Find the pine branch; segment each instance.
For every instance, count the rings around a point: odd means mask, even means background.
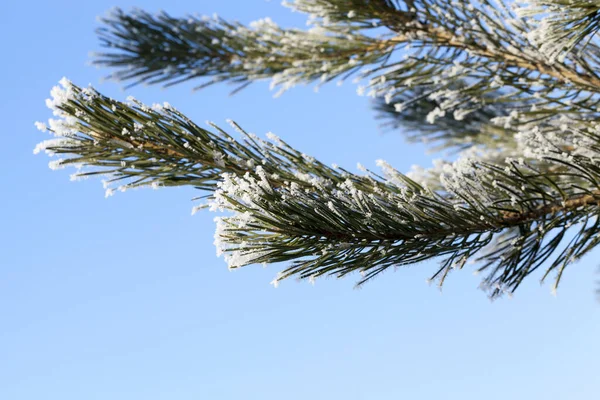
[[[290,276],[312,279],[326,275],[344,276],[353,272],[363,273],[360,285],[389,268],[441,257],[441,265],[434,277],[442,284],[450,270],[462,268],[469,259],[479,259],[482,271],[489,272],[484,282],[493,297],[515,290],[525,278],[547,261],[546,275],[555,270],[557,285],[566,266],[595,246],[599,240],[597,218],[600,202],[600,138],[592,121],[572,121],[578,128],[565,132],[547,125],[545,132],[522,133],[521,142],[529,148],[531,158],[562,167],[563,171],[550,174],[520,160],[497,166],[463,158],[444,170],[441,180],[442,190],[433,191],[408,178],[381,161],[385,178],[371,172],[364,176],[329,167],[294,149],[273,135],[268,142],[241,131],[244,137],[241,142],[215,127],[217,134],[200,128],[170,106],[148,108],[140,103],[125,104],[103,96],[91,89],[82,89],[63,79],[63,88],[55,88],[48,104],[59,118],[50,122],[50,130],[60,137],[37,148],[71,156],[54,165],[76,164],[86,169],[78,175],[111,174],[126,187],[144,185],[192,185],[207,192],[212,210],[229,210],[234,215],[219,218],[216,239],[219,251],[225,253],[230,269],[265,262],[292,262],[273,283]],[[568,228],[579,223],[580,227],[566,244]],[[576,144],[571,152],[562,151],[567,143]]]
[[[110,78],[148,84],[162,83],[167,86],[193,79],[204,79],[204,83],[196,88],[225,81],[238,85],[238,90],[253,81],[269,78],[273,80],[273,87],[278,86],[285,90],[297,84],[319,80],[325,82],[343,75],[350,75],[362,66],[379,62],[389,51],[377,40],[360,34],[350,29],[335,29],[325,30],[317,28],[307,31],[280,28],[269,19],[253,22],[250,28],[234,22],[228,22],[218,17],[208,18],[189,17],[184,19],[173,18],[165,13],[153,15],[141,10],[135,10],[128,15],[117,8],[112,14],[102,20],[106,26],[98,30],[102,45],[114,51],[97,55],[94,64],[118,69]]]
[[[469,1],[457,6],[429,0],[411,2],[411,12],[400,9],[400,2],[359,0],[348,2],[302,0],[293,3],[292,7],[330,22],[312,34],[295,29],[283,30],[268,20],[256,22],[251,30],[238,23],[230,23],[222,19],[173,18],[164,13],[154,16],[138,9],[127,15],[118,9],[103,21],[106,26],[99,29],[100,40],[105,47],[117,49],[118,53],[105,53],[98,55],[95,65],[124,68],[112,75],[116,78],[139,82],[173,84],[190,79],[215,75],[215,81],[232,80],[237,83],[287,74],[306,82],[320,79],[326,70],[321,68],[336,59],[363,66],[380,62],[383,56],[400,44],[414,43],[417,47],[428,46],[467,51],[471,56],[482,57],[505,65],[547,75],[564,84],[572,84],[587,89],[599,87],[600,79],[595,73],[578,69],[579,65],[557,64],[523,39],[529,27],[525,22],[516,20],[514,15],[489,1],[482,1],[483,8],[474,7]],[[334,22],[354,20],[387,20],[386,26],[399,34],[391,39],[373,38],[361,35],[352,30],[350,25],[339,25]],[[333,64],[334,77],[346,72],[351,68]],[[306,63],[300,71],[294,64]],[[363,57],[372,51],[376,53],[368,57]],[[501,20],[512,21],[510,26]]]
[[[600,28],[600,5],[593,1],[581,0],[534,0],[517,10],[521,16],[543,16],[538,27],[527,35],[531,41],[540,45],[542,51],[546,53],[552,60],[557,58],[562,59],[587,39],[587,43],[583,44],[578,51],[582,53]]]

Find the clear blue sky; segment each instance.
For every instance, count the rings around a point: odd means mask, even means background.
[[[450,277],[443,293],[425,283],[436,264],[427,263],[391,272],[360,290],[353,290],[354,278],[318,281],[315,286],[287,280],[277,290],[268,284],[282,266],[252,267],[230,273],[213,248],[214,214],[204,212],[191,217],[193,189],[137,190],[105,199],[100,181],[69,182],[70,171],[49,171],[47,156],[31,154],[36,143],[49,137],[34,128],[33,122],[51,117],[43,102],[63,75],[80,85],[94,84],[101,92],[123,100],[129,93],[147,103],[168,101],[196,121],[233,119],[257,135],[271,130],[300,149],[325,161],[353,168],[358,161],[373,169],[375,159],[384,158],[401,170],[430,162],[422,147],[406,144],[398,132],[382,134],[365,98],[355,95],[355,85],[324,87],[318,95],[308,88],[298,88],[275,100],[266,83],[258,83],[234,97],[228,97],[229,86],[219,86],[191,95],[189,84],[163,90],[156,87],[139,87],[124,93],[117,84],[100,82],[107,72],[86,65],[89,51],[99,50],[94,33],[97,17],[113,6],[164,9],[176,16],[194,12],[220,15],[246,22],[267,16],[284,25],[303,25],[303,17],[265,0],[129,1],[6,1],[0,10],[3,56],[0,65],[3,117],[0,215],[0,400],[115,400],[284,399],[288,400],[429,399],[491,400],[500,399],[596,399],[600,397],[599,362],[600,305],[595,297],[600,252],[569,268],[557,297],[550,296],[550,284],[540,287],[535,276],[513,298],[490,303],[469,269]]]

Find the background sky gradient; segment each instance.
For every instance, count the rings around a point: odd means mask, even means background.
[[[274,3],[262,0],[176,1],[7,1],[0,11],[4,53],[0,65],[3,95],[0,102],[4,111],[0,214],[0,400],[116,400],[283,399],[287,400],[430,399],[490,400],[503,399],[596,399],[600,397],[599,360],[600,306],[595,295],[600,279],[598,250],[567,270],[557,297],[551,296],[551,284],[540,286],[534,276],[512,298],[491,303],[478,287],[472,266],[449,277],[442,295],[424,282],[437,267],[431,262],[388,273],[359,290],[352,290],[357,278],[318,280],[314,287],[304,282],[284,281],[277,290],[268,284],[282,265],[256,266],[229,273],[223,260],[215,257],[213,214],[207,211],[191,216],[193,189],[135,190],[106,199],[100,181],[69,182],[70,170],[49,171],[47,156],[31,154],[36,143],[48,138],[32,125],[52,116],[43,102],[63,75],[82,87],[91,82],[101,93],[123,100],[130,94],[147,103],[168,101],[198,123],[209,119],[225,126],[227,117],[260,136],[271,130],[297,148],[323,161],[354,169],[357,161],[374,170],[378,157],[407,172],[412,164],[431,164],[423,146],[406,144],[399,132],[382,132],[367,99],[356,95],[356,84],[324,86],[317,95],[310,87],[299,87],[274,100],[266,82],[255,84],[233,97],[227,96],[232,87],[220,85],[192,94],[190,83],[163,90],[157,87],[137,87],[124,93],[118,84],[100,81],[109,72],[88,66],[88,52],[100,50],[94,32],[97,17],[113,6],[164,9],[176,17],[189,13],[213,14],[246,22],[267,16],[284,26],[304,26],[304,17]]]

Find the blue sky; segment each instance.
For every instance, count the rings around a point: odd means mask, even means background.
[[[598,379],[600,307],[594,292],[600,283],[598,251],[568,270],[556,298],[550,295],[550,284],[540,287],[535,276],[512,298],[491,303],[477,287],[480,281],[467,270],[449,277],[443,293],[425,283],[436,263],[425,263],[385,274],[360,290],[353,290],[354,278],[319,280],[316,285],[286,280],[277,290],[268,284],[282,266],[252,267],[230,273],[213,248],[214,215],[206,211],[191,217],[193,189],[137,190],[105,199],[100,181],[69,182],[70,171],[49,171],[46,156],[31,154],[36,143],[47,138],[32,125],[51,116],[44,103],[52,86],[64,75],[80,86],[91,83],[108,96],[123,99],[130,94],[147,103],[168,101],[196,121],[233,119],[257,135],[272,131],[300,149],[326,162],[354,168],[358,161],[370,168],[382,157],[401,170],[430,162],[422,146],[406,144],[399,132],[382,133],[365,97],[358,97],[354,84],[324,86],[317,95],[310,87],[300,87],[275,100],[266,83],[257,83],[234,97],[227,96],[232,87],[218,86],[191,94],[191,83],[171,88],[137,87],[124,93],[118,84],[100,81],[108,73],[86,65],[89,51],[99,50],[94,33],[97,17],[113,6],[164,9],[173,15],[189,13],[213,14],[248,22],[268,15],[283,25],[304,25],[303,17],[265,0],[90,2],[57,0],[50,2],[9,1],[0,12],[4,56],[1,65],[4,151],[0,163],[3,186],[0,202],[0,400],[55,400],[328,399],[594,399],[600,391]]]

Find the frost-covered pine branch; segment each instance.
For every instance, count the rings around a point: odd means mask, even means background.
[[[224,253],[231,269],[257,263],[292,262],[274,282],[290,276],[312,279],[325,275],[343,276],[355,271],[363,274],[362,283],[390,268],[434,258],[441,258],[441,267],[434,277],[442,283],[451,269],[461,269],[469,259],[478,259],[482,264],[479,270],[489,272],[484,282],[494,296],[516,289],[525,277],[549,259],[546,274],[555,270],[558,282],[566,265],[587,252],[598,241],[596,214],[600,203],[597,133],[591,130],[560,139],[566,143],[577,143],[578,150],[570,153],[559,152],[557,148],[544,146],[534,155],[547,163],[567,168],[551,177],[520,160],[511,161],[501,166],[465,159],[446,165],[440,180],[443,190],[434,191],[417,183],[382,161],[383,177],[371,172],[359,176],[342,169],[327,167],[313,158],[294,149],[272,134],[265,140],[246,133],[234,124],[243,136],[240,142],[214,125],[211,131],[201,128],[168,105],[148,107],[133,100],[129,104],[110,99],[89,88],[84,90],[63,79],[48,103],[58,117],[38,126],[59,136],[42,146],[47,152],[69,156],[52,164],[58,166],[74,165],[80,168],[77,177],[103,173],[122,190],[141,185],[159,186],[191,185],[208,192],[207,208],[231,211],[232,215],[218,218],[216,242],[220,253]],[[532,132],[521,141],[542,146],[547,136]],[[566,228],[577,224],[575,237],[564,247]],[[588,188],[568,183],[571,176],[587,182]]]
[[[592,0],[533,0],[518,9],[519,16],[536,16],[541,15],[542,17],[535,29],[528,34],[531,41],[538,44],[543,51],[553,60],[558,57],[562,59],[583,42],[586,41],[579,51],[583,50],[600,28],[600,2]]]
[[[118,9],[102,20],[106,26],[99,29],[100,41],[113,52],[97,54],[94,64],[119,68],[110,78],[150,84],[159,83],[171,85],[192,79],[202,79],[201,87],[218,82],[227,82],[237,85],[239,89],[254,81],[268,78],[272,80],[272,86],[284,91],[300,83],[315,81],[325,82],[354,73],[364,66],[381,61],[388,49],[377,40],[359,33],[354,29],[339,27],[330,28],[314,27],[307,31],[295,29],[283,29],[268,18],[251,23],[249,27],[236,22],[228,22],[218,16],[204,17],[173,18],[164,12],[154,15],[136,9],[129,15]]]
[[[91,175],[106,175],[107,195],[133,187],[190,185],[203,191],[207,202],[199,206],[229,213],[217,218],[216,245],[232,269],[258,263],[287,263],[275,282],[294,276],[311,280],[324,275],[344,276],[354,272],[361,273],[360,284],[391,268],[436,258],[441,266],[433,278],[443,283],[448,273],[474,260],[485,275],[483,285],[493,297],[514,290],[533,272],[543,268],[543,278],[552,273],[556,288],[567,266],[590,251],[599,242],[600,169],[599,76],[600,51],[594,40],[597,8],[592,1],[532,1],[529,6],[500,1],[386,0],[296,0],[283,3],[296,11],[307,14],[311,29],[283,29],[267,18],[246,26],[214,16],[179,18],[137,10],[127,13],[117,9],[104,19],[99,38],[108,50],[95,58],[95,64],[116,69],[112,76],[128,82],[170,85],[193,79],[203,85],[226,81],[242,87],[256,80],[269,80],[281,93],[299,83],[323,83],[353,76],[359,84],[358,93],[373,96],[379,114],[391,128],[406,128],[410,138],[430,141],[439,149],[456,149],[456,158],[437,160],[432,168],[416,168],[406,176],[381,160],[382,175],[367,170],[362,176],[325,165],[270,134],[268,140],[247,133],[234,123],[241,137],[237,139],[214,124],[203,129],[168,105],[146,106],[131,98],[126,104],[63,80],[48,103],[58,118],[37,126],[58,136],[36,148],[65,157],[51,163],[56,168],[68,165],[79,167],[74,179]],[[558,15],[561,4],[566,13]]]

